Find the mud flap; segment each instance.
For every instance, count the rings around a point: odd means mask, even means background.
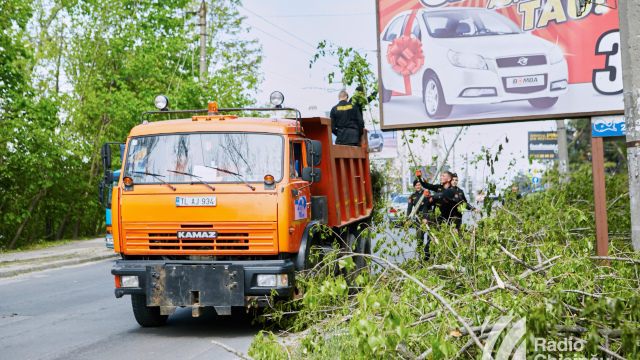
[[[178,306],[193,306],[197,307],[212,306],[222,307],[239,306],[244,306],[244,268],[239,265],[198,265],[166,264],[146,267],[146,284],[147,306],[171,307]]]

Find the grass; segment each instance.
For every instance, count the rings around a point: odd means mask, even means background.
[[[0,251],[0,254],[7,254],[25,251],[41,250],[66,244],[77,241],[81,241],[92,240],[100,237],[104,237],[106,234],[99,234],[95,236],[89,236],[81,237],[77,239],[65,239],[48,241],[43,239],[41,239],[29,245],[18,248],[8,251],[4,250]]]

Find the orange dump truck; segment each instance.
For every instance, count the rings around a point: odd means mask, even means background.
[[[368,237],[356,242],[362,224],[369,221],[373,201],[366,140],[364,135],[362,147],[333,145],[330,118],[307,118],[283,119],[231,116],[228,112],[246,110],[255,112],[293,109],[217,109],[216,103],[210,103],[209,109],[147,112],[147,119],[132,129],[127,139],[119,183],[111,189],[112,227],[115,251],[122,255],[111,270],[115,278],[115,296],[131,295],[135,318],[142,327],[162,325],[177,307],[191,307],[194,317],[205,307],[214,307],[219,315],[230,314],[233,307],[266,306],[273,290],[280,298],[294,295],[296,271],[309,269],[311,248],[329,248],[336,238],[322,238],[312,227],[328,226],[357,252],[368,253],[371,247]],[[185,119],[148,122],[149,116],[157,113],[190,113],[195,115]],[[102,147],[105,183],[112,184],[110,143]]]

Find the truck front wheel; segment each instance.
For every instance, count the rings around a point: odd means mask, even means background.
[[[132,294],[131,297],[132,302],[132,306],[135,318],[139,325],[143,327],[155,327],[163,325],[168,319],[168,315],[160,315],[160,307],[150,307],[146,305],[146,295],[140,294]]]

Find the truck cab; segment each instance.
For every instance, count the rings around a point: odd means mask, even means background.
[[[323,163],[323,148],[331,147],[330,123],[325,123],[316,139],[305,136],[302,119],[243,117],[221,114],[213,102],[205,115],[194,115],[186,119],[145,122],[133,128],[127,138],[119,178],[111,193],[112,228],[114,249],[121,257],[111,271],[115,278],[115,296],[131,295],[135,318],[141,326],[159,326],[179,307],[191,307],[194,317],[205,307],[214,307],[219,315],[231,314],[231,307],[266,306],[270,296],[291,297],[295,291],[295,272],[308,268],[313,226],[330,226],[329,213],[335,218],[340,212],[340,206],[330,209],[329,201],[337,201],[325,191],[338,192],[331,181],[322,179],[323,170],[331,177],[332,166]],[[368,219],[371,210],[361,205],[359,212],[345,222],[354,223]],[[103,164],[110,165],[108,147],[103,149]],[[364,195],[366,183],[362,182],[360,193],[353,192],[356,200]],[[105,165],[105,178],[113,176]]]

